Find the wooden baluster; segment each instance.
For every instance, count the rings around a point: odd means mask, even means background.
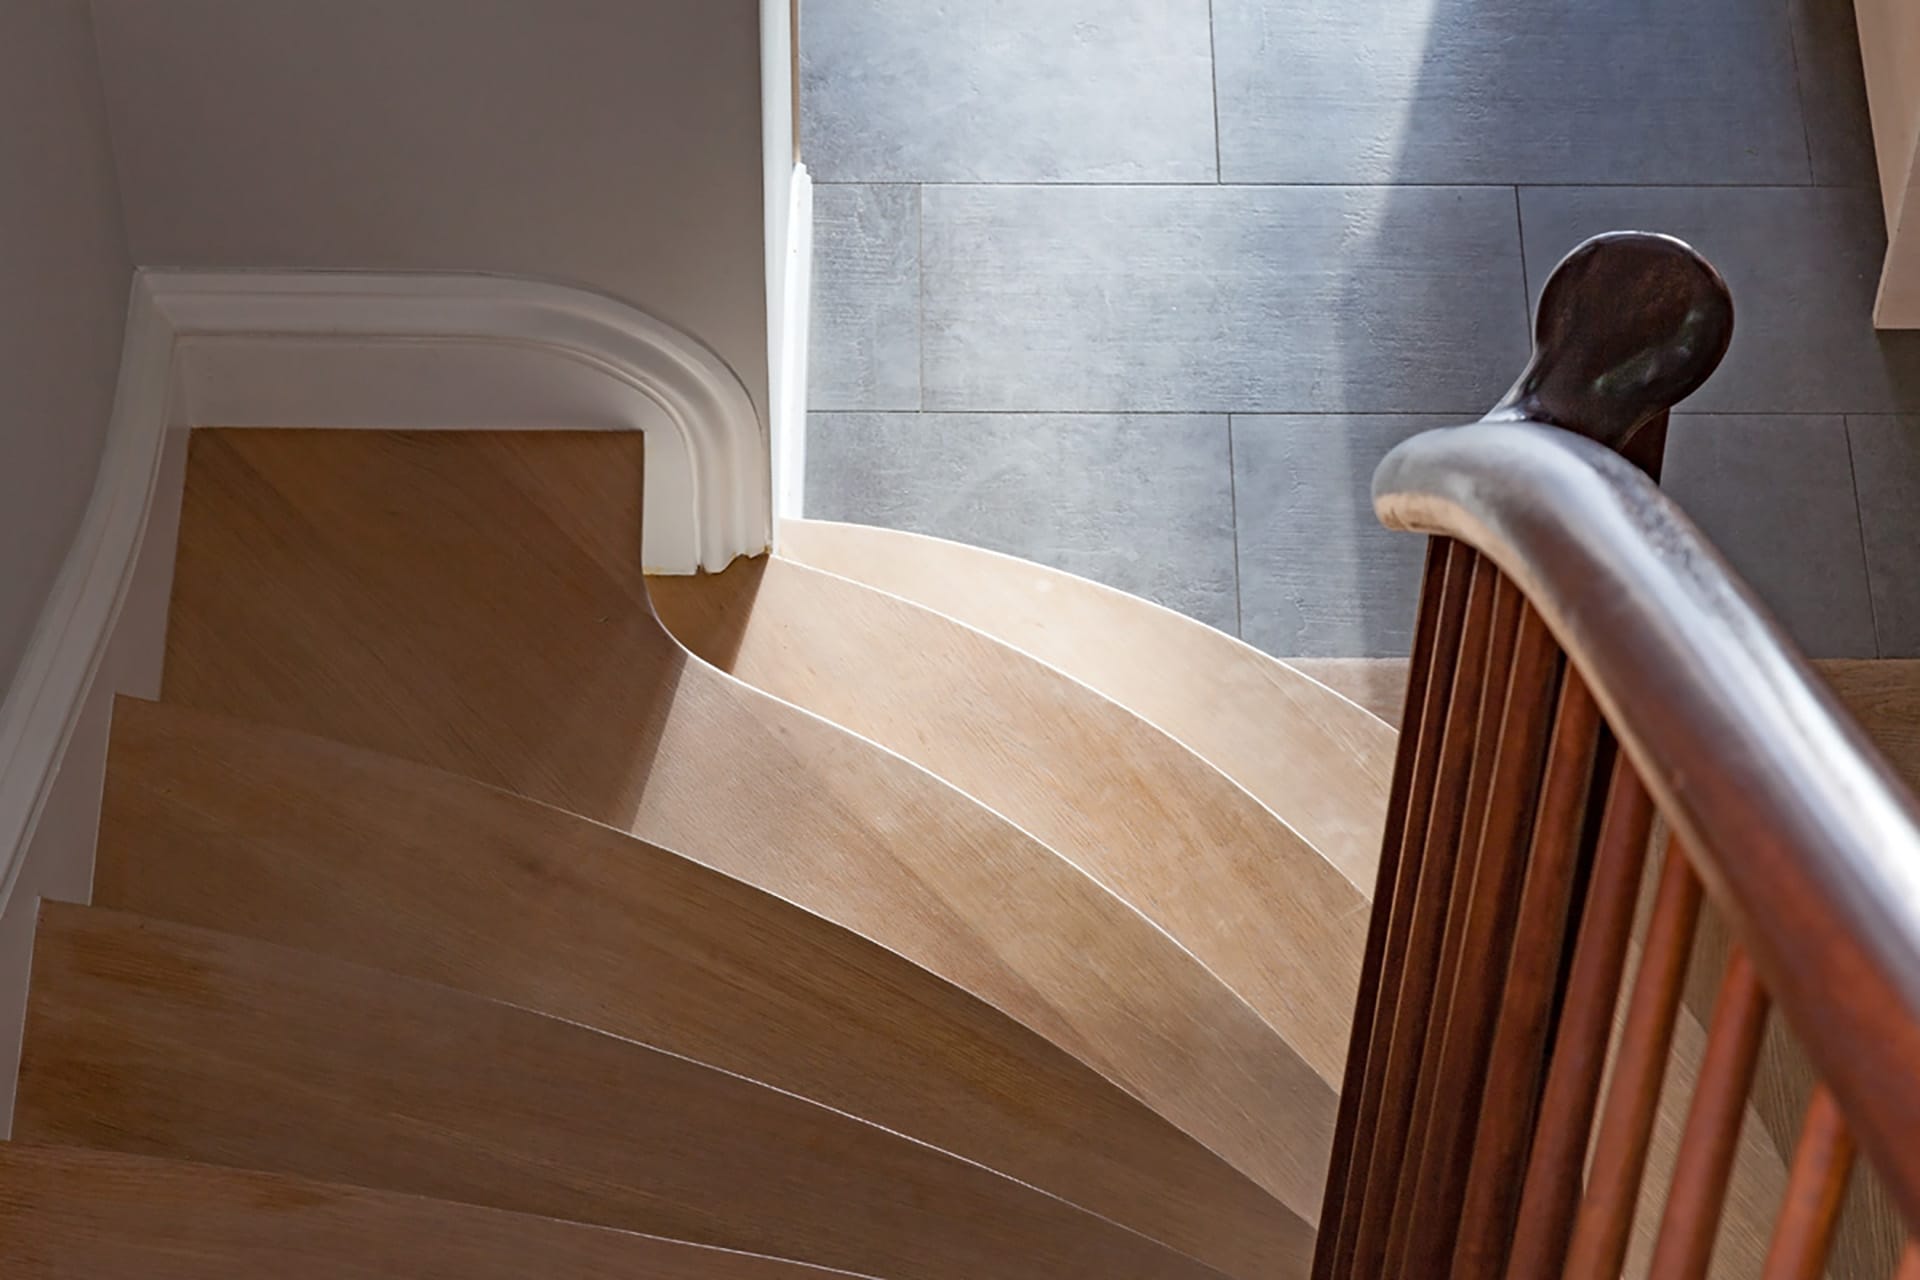
[[[1602,733],[1599,711],[1578,673],[1568,670],[1563,678],[1531,847],[1527,858],[1505,987],[1501,995],[1463,1197],[1452,1274],[1453,1280],[1498,1280],[1514,1238],[1516,1218],[1566,948],[1569,915],[1583,862],[1582,853]]]
[[[1383,1006],[1392,1010],[1384,1026],[1384,1050],[1378,1088],[1363,1098],[1363,1112],[1375,1115],[1365,1180],[1356,1186],[1359,1204],[1348,1275],[1364,1280],[1381,1275],[1395,1210],[1394,1195],[1405,1153],[1418,1065],[1432,1007],[1446,905],[1467,812],[1467,792],[1475,756],[1478,716],[1492,636],[1491,616],[1497,568],[1474,554],[1461,636],[1461,654],[1449,700],[1428,811],[1417,856],[1397,879],[1392,929],[1403,937],[1396,987],[1382,986]],[[1408,925],[1402,934],[1398,923],[1404,914]],[[1369,1085],[1374,1084],[1373,1063],[1369,1062]]]
[[[1416,1111],[1414,1093],[1425,1073],[1429,1105],[1442,1077],[1422,1071],[1430,1029],[1450,1026],[1449,1014],[1432,1010],[1439,962],[1465,952],[1446,950],[1448,905],[1457,892],[1470,898],[1479,822],[1466,802],[1476,756],[1498,746],[1478,733],[1479,690],[1487,676],[1491,567],[1469,548],[1436,538],[1430,550],[1407,707],[1344,1081],[1313,1274],[1316,1280],[1371,1280],[1382,1273],[1401,1200],[1409,1126],[1426,1127],[1431,1108]],[[1732,316],[1723,281],[1687,247],[1666,237],[1620,232],[1591,239],[1566,257],[1543,287],[1529,365],[1487,418],[1560,424],[1608,447],[1651,472],[1657,471],[1668,407],[1698,387],[1725,351]],[[1437,578],[1457,609],[1450,634],[1428,623]],[[1485,1060],[1484,1035],[1470,1016],[1457,1049],[1458,1061]],[[1440,1121],[1438,1152],[1456,1149],[1450,1119]],[[1435,1155],[1437,1176],[1457,1167],[1451,1156]],[[1470,870],[1456,884],[1456,867],[1464,850]],[[1553,979],[1568,970],[1564,943]],[[1438,988],[1449,1000],[1459,984],[1450,979]],[[1489,888],[1491,905],[1512,902]],[[1593,837],[1583,829],[1580,858]],[[1576,870],[1575,903],[1585,884]],[[1449,616],[1436,605],[1431,616],[1439,622]],[[1408,1175],[1420,1182],[1418,1157]]]
[[[1831,1093],[1823,1085],[1815,1087],[1803,1122],[1779,1218],[1776,1224],[1761,1280],[1817,1280],[1821,1276],[1850,1175],[1855,1151],[1851,1135]]]
[[[1365,1089],[1382,982],[1389,968],[1398,976],[1399,957],[1388,958],[1388,929],[1400,867],[1412,864],[1403,851],[1414,809],[1424,824],[1455,663],[1459,650],[1459,627],[1467,606],[1467,549],[1447,537],[1430,537],[1415,624],[1392,788],[1386,799],[1386,822],[1380,836],[1380,868],[1359,979],[1344,1073],[1319,1228],[1323,1240],[1338,1240],[1344,1221],[1352,1239],[1352,1216],[1347,1214],[1348,1184],[1363,1182],[1366,1161],[1356,1161],[1356,1140],[1372,1141],[1374,1123],[1358,1109]],[[1339,1250],[1322,1248],[1313,1252],[1313,1280],[1330,1280],[1342,1265]],[[1397,977],[1383,990],[1395,990]]]
[[[1770,1002],[1744,949],[1736,947],[1732,952],[1714,1012],[1694,1096],[1684,1130],[1647,1280],[1699,1280],[1707,1274]]]
[[[1397,1274],[1405,1256],[1414,1190],[1438,1084],[1439,1059],[1459,964],[1460,941],[1481,837],[1486,825],[1501,723],[1523,601],[1514,585],[1496,571],[1485,661],[1486,674],[1472,718],[1472,754],[1459,833],[1451,872],[1443,879],[1421,883],[1421,893],[1437,898],[1434,960],[1424,1031],[1412,1054],[1405,1145],[1396,1182],[1387,1184],[1395,1209],[1388,1223],[1383,1275]]]
[[[1315,1251],[1313,1280],[1331,1280],[1349,1275],[1369,1166],[1396,997],[1404,959],[1408,913],[1416,884],[1452,691],[1460,664],[1470,583],[1476,557],[1468,547],[1444,538],[1429,541],[1406,704],[1379,870],[1339,1109],[1333,1155],[1319,1230],[1324,1244]]]
[[[1676,841],[1670,842],[1601,1120],[1587,1186],[1576,1219],[1565,1275],[1569,1280],[1614,1280],[1620,1273],[1644,1167],[1701,899],[1701,884]],[[1508,1271],[1515,1280],[1528,1273]]]
[[[1607,1049],[1653,820],[1653,805],[1631,764],[1621,755],[1616,765],[1581,918],[1517,1215],[1517,1226],[1506,1274],[1509,1280],[1532,1280],[1557,1273],[1566,1257]]]
[[[1411,1259],[1445,1259],[1454,1248],[1497,1015],[1506,985],[1513,938],[1551,734],[1561,665],[1561,653],[1544,623],[1510,582],[1502,579],[1500,603],[1509,605],[1512,642],[1494,671],[1507,671],[1507,678],[1489,687],[1481,729],[1488,780],[1478,831],[1455,878],[1439,990],[1443,1001],[1428,1040],[1416,1105],[1425,1127],[1403,1174],[1395,1242],[1389,1245],[1390,1274],[1408,1274]],[[1575,788],[1583,802],[1586,780],[1584,771]],[[1497,1108],[1510,1110],[1513,1100],[1502,1097]]]

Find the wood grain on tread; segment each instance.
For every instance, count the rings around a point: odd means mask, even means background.
[[[41,907],[14,1133],[21,1139],[268,1170],[570,1219],[887,1277],[1218,1276],[1199,1263],[1025,1185],[866,1123],[727,1072],[562,1020],[331,958],[118,912],[48,903]]]
[[[1823,675],[1872,740],[1909,784],[1920,788],[1920,659],[1815,659],[1812,665]],[[1298,665],[1324,683],[1376,711],[1390,724],[1397,725],[1407,671],[1405,659],[1329,659],[1299,661]]]
[[[831,1280],[849,1273],[584,1224],[266,1173],[87,1150],[0,1144],[0,1273],[12,1280],[375,1280],[523,1280],[527,1276],[644,1277],[648,1280]]]
[[[964,622],[1069,674],[1164,730],[1227,774],[1287,822],[1356,884],[1371,892],[1394,757],[1394,739],[1375,718],[1287,664],[1199,622],[1120,591],[1016,558],[925,536],[844,524],[788,519],[780,527],[779,555],[874,587]]]
[[[1098,1212],[1238,1277],[1262,1277],[1304,1270],[1313,1233],[1241,1174],[1096,1073],[1001,1013],[875,944],[735,879],[618,831],[454,775],[337,743],[178,706],[123,699],[115,707],[95,875],[94,903],[321,952],[561,1016],[769,1083],[958,1154]]]
[[[295,728],[451,770],[631,831],[788,899],[891,949],[994,1005],[1113,1080],[1248,1175],[1309,1223],[1316,1217],[1332,1125],[1332,1091],[1251,1007],[1148,920],[1042,844],[910,762],[721,673],[682,650],[653,617],[639,563],[642,438],[630,433],[195,431],[179,539],[163,698]]]
[[[1353,658],[1319,659],[1289,658],[1289,664],[1371,712],[1389,726],[1399,726],[1405,709],[1405,691],[1409,662],[1404,658]]]
[[[1239,993],[1337,1090],[1344,1061],[1367,916],[1367,895],[1251,795],[1165,732],[1050,666],[952,619],[872,588],[777,557],[737,560],[724,574],[651,579],[652,599],[667,627],[695,653],[759,689],[806,708],[915,761],[1039,838],[1152,918]]]
[[[1775,1018],[1763,1048],[1751,1100],[1751,1116],[1713,1269],[1715,1275],[1756,1274],[1775,1191],[1784,1185],[1785,1168],[1816,1078],[1804,1050]],[[1920,787],[1920,660],[1868,659],[1823,659],[1812,662],[1909,785]],[[1869,1166],[1856,1168],[1832,1252],[1831,1273],[1837,1277],[1885,1275],[1906,1234],[1888,1196]],[[1704,1025],[1732,937],[1713,909],[1704,914],[1691,965],[1685,1008],[1679,1018],[1671,1070],[1690,1080],[1704,1046]],[[1408,666],[1401,659],[1325,659],[1299,662],[1303,670],[1397,723]],[[1688,1095],[1670,1084],[1654,1139],[1653,1156],[1658,1171],[1672,1166]],[[1653,1176],[1643,1194],[1631,1263],[1643,1268],[1653,1240],[1649,1219],[1655,1219],[1665,1182]],[[1764,1153],[1748,1148],[1750,1134],[1767,1142]]]

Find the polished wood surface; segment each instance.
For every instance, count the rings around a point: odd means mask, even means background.
[[[1547,1065],[1568,936],[1569,916],[1584,869],[1598,855],[1584,844],[1594,791],[1606,787],[1613,757],[1603,744],[1597,709],[1576,673],[1562,675],[1529,846],[1515,874],[1521,877],[1507,947],[1509,954],[1505,982],[1484,1015],[1490,1019],[1483,1080],[1475,1082],[1480,1101],[1477,1118],[1460,1122],[1474,1129],[1454,1158],[1472,1162],[1461,1176],[1458,1237],[1454,1246],[1453,1276],[1458,1280],[1500,1280],[1518,1223],[1519,1203]]]
[[[1528,1180],[1540,1179],[1538,1203],[1529,1189],[1529,1208],[1520,1215],[1514,1255],[1518,1275],[1549,1274],[1563,1252],[1572,1196],[1575,1192],[1601,1060],[1590,1053],[1570,1055],[1554,1077],[1565,1107],[1584,1106],[1585,1121],[1571,1110],[1551,1162],[1537,1153]],[[1822,659],[1811,664],[1909,786],[1920,786],[1920,659]],[[1833,1275],[1884,1277],[1905,1235],[1899,1217],[1871,1169],[1863,1166],[1851,1181],[1832,1251]],[[1803,1048],[1775,1021],[1758,1063],[1752,1106],[1783,1158],[1791,1157],[1816,1077]],[[1398,723],[1409,669],[1406,658],[1300,662],[1311,674]],[[1730,936],[1715,912],[1707,910],[1685,1000],[1693,1018],[1707,1018]],[[1580,1002],[1569,995],[1569,1009],[1584,1008],[1599,1019],[1569,1041],[1599,1043],[1612,997]],[[1630,920],[1631,886],[1640,876],[1636,868],[1624,882]],[[1611,877],[1595,867],[1596,892],[1603,892]],[[1623,957],[1627,934],[1617,935]],[[1642,814],[1651,817],[1642,791]]]
[[[1579,1080],[1609,1043],[1616,1058],[1566,1266],[1557,1259],[1566,1185],[1576,1178],[1586,1144],[1551,1134],[1527,1191],[1549,1222],[1504,1269],[1513,1280],[1554,1273],[1591,1279],[1752,1274],[1786,1188],[1772,1145],[1746,1106],[1770,993],[1809,1039],[1842,1108],[1871,1154],[1893,1161],[1896,1190],[1919,1208],[1920,1170],[1908,1141],[1920,1118],[1920,916],[1899,866],[1920,860],[1920,808],[1718,558],[1655,489],[1670,406],[1702,384],[1727,348],[1733,313],[1723,280],[1686,245],[1660,236],[1617,232],[1578,247],[1544,285],[1532,360],[1513,389],[1479,424],[1418,435],[1390,452],[1374,476],[1375,510],[1389,527],[1431,535],[1430,554],[1466,543],[1481,567],[1499,574],[1489,643],[1464,630],[1455,645],[1462,671],[1482,661],[1525,708],[1526,666],[1503,649],[1503,593],[1517,587],[1594,700],[1621,758],[1677,833],[1646,928],[1646,956],[1617,1041],[1591,1003],[1611,982],[1585,981],[1583,1069],[1564,1073],[1549,1119],[1583,1134]],[[1324,1221],[1342,1226],[1316,1253],[1316,1275],[1459,1274],[1496,1274],[1502,1259],[1471,1254],[1441,1263],[1422,1214],[1453,1226],[1446,1185],[1381,1162],[1380,1123],[1370,1178],[1331,1181]],[[1466,775],[1467,851],[1502,810],[1481,817],[1482,778],[1536,747],[1508,724],[1468,739],[1453,774],[1446,767],[1462,689],[1456,688],[1439,771],[1424,780],[1404,741],[1394,783],[1448,813]],[[1711,1036],[1681,1011],[1703,892],[1730,917],[1738,940]],[[1442,849],[1406,914],[1457,917],[1461,884],[1479,898],[1486,866]],[[1411,981],[1415,1029],[1446,1044],[1460,1010],[1447,996],[1450,949],[1414,959],[1442,966],[1436,990]],[[1446,1130],[1421,1071],[1406,1132],[1417,1147]],[[1405,868],[1383,881],[1370,931],[1392,943]],[[1481,973],[1465,986],[1485,998],[1503,982],[1504,936],[1492,928]],[[1571,979],[1584,954],[1618,949],[1619,921],[1598,951],[1572,937],[1544,961]],[[1333,1167],[1347,1166],[1353,1134],[1343,1103]],[[1499,1249],[1503,1226],[1467,1222],[1461,1232]],[[1373,1220],[1393,1223],[1384,1254],[1368,1242]],[[1690,1121],[1670,1145],[1657,1134],[1683,1109]],[[1356,1019],[1353,1053],[1372,1051],[1364,1014]],[[1359,1248],[1347,1252],[1345,1221],[1359,1207]],[[1442,655],[1420,651],[1415,672],[1438,665]],[[1415,674],[1410,705],[1419,705],[1426,675]],[[1404,1109],[1404,1086],[1380,1094]],[[1595,887],[1576,872],[1574,897]],[[1649,1248],[1646,1223],[1662,1222]]]
[[[754,686],[824,717],[924,766],[1066,857],[1160,925],[1253,1006],[1332,1086],[1339,1083],[1359,971],[1367,897],[1291,828],[1218,770],[1143,719],[1055,669],[952,619],[872,588],[777,557],[737,561],[724,574],[652,579],[652,599],[664,623],[692,652]]]
[[[1814,659],[1811,664],[1876,747],[1910,786],[1920,787],[1920,659]],[[1395,727],[1399,725],[1408,676],[1408,659],[1345,659],[1337,660],[1294,660],[1294,664],[1371,710]]]
[[[1389,454],[1375,480],[1376,508],[1390,525],[1450,537],[1474,529],[1481,549],[1517,579],[1582,673],[1664,815],[1680,831],[1781,1011],[1841,1103],[1861,1145],[1910,1216],[1920,1215],[1920,1121],[1920,1089],[1887,1087],[1886,1081],[1920,1079],[1920,898],[1908,891],[1920,851],[1920,801],[1690,523],[1631,466],[1593,442],[1535,423],[1486,422],[1416,437]]]
[[[1014,557],[914,534],[809,520],[788,520],[780,525],[780,556],[872,586],[964,622],[1068,674],[1158,726],[1228,775],[1290,825],[1357,885],[1371,892],[1393,759],[1394,741],[1377,722],[1300,671],[1202,623],[1123,592]]]
[[[1115,1081],[1278,1197],[1305,1222],[1317,1212],[1335,1105],[1326,1082],[1234,993],[1167,935],[1046,846],[904,759],[719,672],[680,649],[650,611],[639,553],[642,440],[633,434],[201,430],[192,439],[167,649],[163,699],[295,728],[453,771],[625,829],[809,909],[900,954],[998,1008]]]
[[[1568,429],[1657,477],[1660,439],[1650,451],[1636,448],[1636,435],[1647,429],[1663,433],[1669,409],[1706,383],[1727,351],[1733,332],[1733,306],[1724,278],[1688,245],[1670,237],[1642,232],[1611,232],[1591,237],[1566,254],[1548,277],[1535,310],[1532,357],[1512,388],[1485,416],[1490,420],[1521,419]]]
[[[1030,1187],[842,1114],[698,1062],[502,1003],[291,949],[117,912],[45,903],[40,914],[14,1133],[20,1139],[254,1168],[589,1222],[887,1277],[1217,1276],[1217,1272]]]
[[[1761,1280],[1817,1280],[1825,1271],[1827,1256],[1840,1215],[1853,1163],[1855,1146],[1837,1105],[1826,1088],[1817,1088],[1811,1097],[1794,1154],[1788,1186]]]
[[[1288,658],[1289,665],[1339,693],[1391,726],[1398,728],[1404,709],[1409,658]]]
[[[1488,683],[1476,737],[1499,742],[1498,751],[1485,757],[1486,795],[1471,845],[1462,848],[1462,871],[1452,886],[1436,1014],[1423,1055],[1415,1105],[1419,1121],[1398,1197],[1406,1209],[1396,1222],[1390,1254],[1402,1272],[1419,1259],[1448,1257],[1455,1249],[1483,1102],[1502,1113],[1524,1107],[1523,1094],[1489,1096],[1485,1092],[1496,1021],[1506,989],[1522,885],[1532,860],[1535,813],[1547,766],[1561,664],[1540,619],[1503,583],[1498,597],[1510,605],[1510,616],[1496,623],[1508,639],[1489,667],[1504,678]],[[1584,776],[1567,785],[1584,791]]]
[[[1465,621],[1472,564],[1469,548],[1434,538],[1428,545],[1416,621],[1416,656],[1407,693],[1407,730],[1401,737],[1385,821],[1377,892],[1372,905],[1360,986],[1356,996],[1351,1050],[1346,1065],[1313,1270],[1314,1280],[1346,1275],[1355,1252],[1381,1107],[1381,1087],[1404,964],[1408,914],[1405,902],[1418,880],[1421,849],[1455,676],[1462,653],[1460,637]],[[1373,927],[1382,919],[1394,928]]]
[[[1627,958],[1654,815],[1651,801],[1629,765],[1617,764],[1611,782],[1563,995],[1553,1048],[1539,1103],[1506,1274],[1514,1279],[1557,1274],[1565,1263],[1586,1170],[1586,1155],[1609,1048],[1609,1036]]]
[[[1706,1276],[1727,1192],[1768,1009],[1768,1000],[1744,951],[1734,951],[1708,1033],[1705,1051],[1666,1198],[1656,1247],[1647,1273],[1650,1280],[1702,1280]]]
[[[1449,586],[1456,573],[1466,575],[1466,598],[1450,688],[1444,690],[1445,706],[1430,787],[1415,789],[1428,800],[1424,813],[1411,810],[1390,899],[1374,908],[1369,932],[1385,938],[1385,956],[1359,1108],[1372,1120],[1364,1155],[1356,1154],[1346,1190],[1349,1201],[1336,1251],[1346,1263],[1338,1274],[1362,1278],[1385,1274],[1392,1229],[1400,1208],[1395,1202],[1414,1126],[1420,1062],[1432,1024],[1449,899],[1446,890],[1485,791],[1474,779],[1474,741],[1491,663],[1502,642],[1494,628],[1494,574],[1468,548],[1455,548],[1448,567]],[[1417,759],[1412,767],[1417,777],[1424,771]]]
[[[1635,979],[1603,1109],[1593,1141],[1593,1155],[1568,1254],[1565,1274],[1572,1280],[1608,1280],[1619,1275],[1627,1250],[1634,1210],[1639,1203],[1656,1116],[1701,897],[1699,882],[1685,858],[1671,853],[1664,862],[1642,960]]]
[[[120,1154],[0,1143],[0,1273],[12,1280],[385,1280],[523,1280],[527,1276],[644,1277],[648,1280],[832,1280],[845,1272],[572,1222],[273,1174]]]
[[[1242,1278],[1299,1273],[1311,1249],[1311,1232],[1251,1182],[1134,1099],[1018,1023],[879,946],[728,876],[618,831],[454,775],[324,740],[180,706],[123,699],[115,707],[95,876],[95,904],[300,947],[554,1014],[751,1077],[961,1155],[1077,1203]]]

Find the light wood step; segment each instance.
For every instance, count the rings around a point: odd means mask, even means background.
[[[780,527],[779,555],[890,593],[958,620],[1061,670],[1154,724],[1220,769],[1286,821],[1355,883],[1371,891],[1393,764],[1394,737],[1375,717],[1288,665],[1204,624],[1118,590],[1020,559],[935,538],[870,527],[790,519]]]
[[[1057,670],[951,618],[861,584],[777,557],[738,560],[724,574],[651,580],[652,597],[663,622],[695,653],[754,686],[825,717],[926,767],[1070,859],[1154,920],[1252,1004],[1334,1089],[1339,1086],[1361,961],[1369,896],[1281,820],[1225,775],[1145,720]]]
[[[94,1151],[0,1143],[0,1274],[11,1280],[367,1280],[523,1280],[527,1277],[644,1277],[648,1280],[833,1280],[846,1272],[566,1221],[266,1173]]]
[[[1000,1175],[821,1106],[703,1064],[534,1012],[301,951],[121,913],[49,903],[41,907],[14,1131],[18,1139],[255,1168],[604,1225],[902,1280],[981,1277],[1200,1277],[1220,1274],[1123,1228]]]
[[[969,1158],[1134,1228],[1238,1277],[1302,1273],[1313,1233],[1240,1173],[1085,1066],[1006,1016],[875,944],[719,872],[615,830],[454,775],[317,738],[183,707],[122,698],[114,710],[95,876],[94,903],[329,954],[561,1016],[771,1084]]]
[[[642,439],[629,433],[416,433],[263,430],[194,432],[179,540],[163,698],[295,728],[448,769],[620,827],[789,899],[893,950],[994,1005],[1104,1074],[1251,1177],[1308,1223],[1317,1218],[1334,1114],[1334,1091],[1258,1014],[1166,934],[1054,852],[914,764],[691,658],[654,618],[639,565]]]

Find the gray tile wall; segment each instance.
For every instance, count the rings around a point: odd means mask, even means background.
[[[1819,655],[1920,655],[1920,335],[1875,333],[1869,315],[1884,241],[1850,0],[1594,0],[1567,6],[1527,0],[1049,0],[806,0],[802,21],[804,155],[819,182],[807,514],[929,531],[1032,557],[1148,595],[1283,655],[1364,656],[1406,652],[1421,545],[1377,526],[1366,502],[1372,465],[1407,432],[1478,415],[1523,363],[1530,300],[1561,253],[1595,230],[1640,226],[1690,238],[1729,276],[1739,318],[1724,367],[1674,424],[1668,486],[1805,645]]]

